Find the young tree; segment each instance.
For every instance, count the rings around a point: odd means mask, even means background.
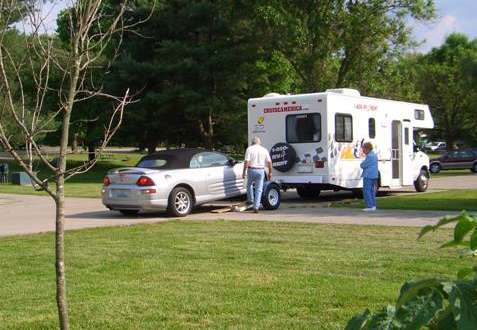
[[[64,244],[65,198],[65,181],[75,175],[88,171],[97,161],[96,157],[76,168],[67,168],[68,139],[71,126],[71,118],[78,104],[86,100],[103,98],[109,100],[107,104],[111,106],[109,119],[106,123],[100,150],[106,146],[121,124],[125,106],[132,101],[127,89],[118,97],[104,92],[101,87],[89,83],[92,67],[102,66],[103,70],[109,63],[103,59],[103,53],[112,47],[117,50],[121,42],[110,43],[115,36],[134,26],[126,24],[123,18],[130,5],[127,0],[116,3],[117,10],[114,15],[107,15],[102,0],[84,0],[72,1],[67,11],[69,40],[67,44],[59,45],[54,37],[46,35],[45,19],[37,7],[38,1],[2,0],[0,10],[0,109],[0,143],[30,177],[36,188],[44,191],[53,198],[56,206],[56,228],[55,235],[56,297],[61,330],[69,327],[66,287]],[[38,138],[53,121],[60,121],[59,154],[55,163],[51,163],[38,144]],[[29,35],[25,39],[25,50],[21,56],[15,55],[7,37],[12,29],[11,23],[20,17],[24,17],[25,30]],[[13,144],[9,133],[12,125],[23,135],[28,145],[29,157],[23,157]],[[50,171],[49,175],[33,172],[32,159],[40,160]],[[54,109],[49,108],[45,102],[49,95],[56,95],[57,103]],[[53,73],[60,77],[58,84],[53,84],[51,80]],[[32,83],[34,92],[28,96],[26,86]],[[105,108],[96,110],[105,112]]]

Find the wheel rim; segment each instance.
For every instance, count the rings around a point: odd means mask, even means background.
[[[435,164],[434,163],[431,167],[432,172],[436,172],[439,171],[439,165]]]
[[[427,188],[428,184],[428,179],[426,175],[422,174],[420,176],[420,180],[422,184],[423,189],[424,188]]]
[[[184,192],[180,192],[176,194],[174,203],[176,211],[181,214],[183,214],[187,213],[190,207],[190,198],[188,194]]]
[[[270,189],[269,193],[268,194],[268,200],[269,204],[273,206],[277,205],[277,204],[279,200],[279,192],[275,189]]]

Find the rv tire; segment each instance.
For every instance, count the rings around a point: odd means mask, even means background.
[[[476,173],[477,173],[477,162],[475,164],[474,162],[472,169],[471,167],[471,172]]]
[[[427,190],[429,183],[429,176],[426,170],[421,170],[421,171],[418,177],[414,182],[415,190],[418,192],[424,192]]]

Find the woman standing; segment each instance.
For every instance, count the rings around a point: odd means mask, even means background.
[[[365,142],[362,146],[362,150],[366,157],[364,161],[360,165],[363,170],[362,174],[363,182],[363,195],[366,207],[363,211],[376,211],[376,190],[378,178],[378,162],[376,154],[373,151],[373,145],[369,142]]]

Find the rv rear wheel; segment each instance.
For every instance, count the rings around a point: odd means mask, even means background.
[[[301,198],[305,199],[309,199],[318,198],[320,194],[321,190],[320,189],[311,187],[304,186],[302,187],[297,187],[297,193]]]
[[[422,169],[418,177],[414,183],[415,188],[417,192],[424,192],[427,190],[429,183],[429,177],[427,171],[423,170]]]

